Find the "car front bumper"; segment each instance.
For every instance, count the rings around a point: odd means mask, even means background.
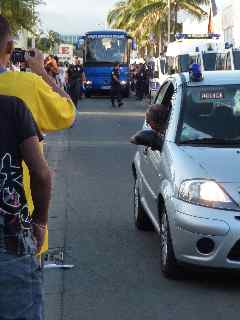
[[[209,267],[220,268],[231,268],[240,269],[240,212],[236,212],[202,207],[190,204],[177,199],[174,199],[168,207],[171,236],[175,254],[177,260],[186,263]],[[213,245],[213,248],[207,253],[202,251],[202,243]]]

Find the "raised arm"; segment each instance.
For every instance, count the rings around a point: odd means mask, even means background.
[[[57,85],[53,78],[48,75],[44,67],[44,59],[43,55],[40,51],[36,49],[32,49],[33,53],[34,51],[34,55],[33,57],[28,54],[27,53],[26,59],[30,67],[32,72],[42,77],[45,82],[51,87],[53,91],[57,93],[62,97],[64,97],[70,100],[72,100],[71,99],[67,93]]]

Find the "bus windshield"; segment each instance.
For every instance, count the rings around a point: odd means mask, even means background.
[[[128,42],[127,38],[109,37],[88,37],[86,40],[86,63],[113,63],[117,62],[121,64],[128,64]]]

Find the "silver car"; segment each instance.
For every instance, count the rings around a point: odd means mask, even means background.
[[[155,103],[171,105],[171,109],[164,136],[159,136],[144,123],[142,134],[143,139],[139,144],[132,166],[135,183],[134,190],[134,217],[137,228],[141,230],[149,230],[156,229],[160,236],[161,269],[166,277],[175,277],[178,271],[178,267],[181,263],[216,268],[227,268],[240,269],[240,71],[216,71],[206,72],[202,76],[187,73],[170,76],[162,85],[156,98]]]

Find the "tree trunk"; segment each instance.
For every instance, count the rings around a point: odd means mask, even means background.
[[[174,37],[177,31],[177,27],[178,13],[178,8],[177,4],[175,4],[174,9]]]

